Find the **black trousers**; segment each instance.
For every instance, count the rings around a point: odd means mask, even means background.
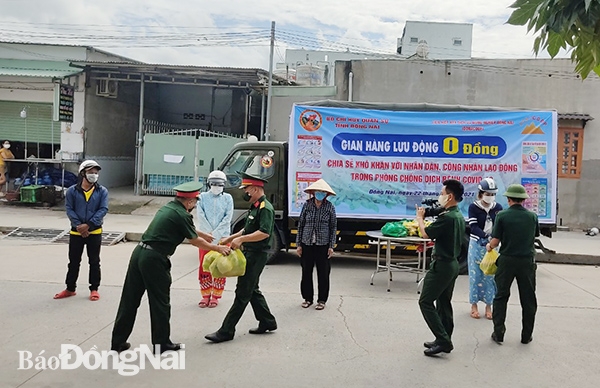
[[[301,292],[303,299],[312,303],[314,299],[313,272],[314,265],[317,269],[318,289],[318,296],[317,301],[325,303],[328,299],[330,286],[330,273],[331,269],[330,260],[328,257],[328,245],[302,245],[301,263],[302,267]]]
[[[171,262],[167,257],[155,251],[136,246],[132,254],[127,271],[116,318],[112,333],[112,346],[118,346],[126,342],[132,332],[136,317],[144,292],[147,292],[150,312],[152,344],[157,345],[171,344],[170,335],[170,319],[171,315],[170,294],[170,287],[172,283],[171,270]]]
[[[86,239],[78,235],[70,235],[68,256],[69,258],[68,271],[66,277],[66,285],[67,290],[75,292],[84,248],[86,246],[89,265],[89,291],[98,290],[101,278],[100,261],[100,253],[102,238],[102,234],[90,234]]]

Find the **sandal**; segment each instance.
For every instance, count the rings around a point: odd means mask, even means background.
[[[323,310],[325,307],[325,303],[321,302],[318,302],[315,308],[315,310]]]
[[[198,305],[201,308],[205,308],[209,306],[209,304],[210,298],[208,297],[204,298],[202,298]]]
[[[61,299],[76,295],[76,292],[72,291],[74,292],[65,289],[59,293],[55,294],[54,299]]]
[[[301,305],[302,308],[306,308],[310,307],[313,303],[314,302],[304,301]]]
[[[218,299],[213,299],[215,298],[211,299],[208,305],[209,308],[213,308],[217,307],[218,303]]]
[[[491,320],[493,319],[493,315],[492,311],[486,311],[485,315],[486,319]]]
[[[480,315],[478,311],[476,310],[472,310],[470,314],[471,317],[475,319],[480,319]]]
[[[94,290],[90,292],[90,297],[88,298],[92,301],[96,301],[100,299],[100,296],[97,290]]]

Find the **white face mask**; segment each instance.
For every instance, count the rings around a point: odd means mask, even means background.
[[[495,198],[495,196],[485,195],[485,193],[482,197],[482,201],[486,203],[486,204],[490,204],[494,202]]]
[[[3,147],[6,149],[8,149],[12,146],[9,144],[3,144]]]
[[[439,204],[443,207],[445,207],[448,202],[448,199],[449,195],[444,195],[440,194],[438,198],[438,200]]]
[[[224,189],[223,186],[211,186],[210,188],[210,192],[214,194],[214,195],[218,195],[222,193]]]
[[[96,183],[98,181],[99,175],[97,174],[86,174],[86,179],[91,183]]]

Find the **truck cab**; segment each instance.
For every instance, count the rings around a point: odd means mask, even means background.
[[[271,237],[271,249],[270,260],[280,250],[288,244],[289,238],[287,224],[287,142],[278,142],[250,141],[236,144],[230,151],[218,168],[226,174],[227,182],[224,190],[233,196],[234,204],[234,214],[232,220],[232,230],[236,232],[243,228],[246,214],[249,208],[249,203],[243,199],[243,190],[238,189],[241,184],[240,172],[245,172],[267,180],[264,189],[267,200],[272,203],[275,211],[275,228],[274,233]]]

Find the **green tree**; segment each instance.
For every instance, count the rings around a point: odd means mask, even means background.
[[[536,55],[541,51],[546,50],[553,59],[561,49],[571,50],[571,59],[576,64],[575,71],[585,79],[592,70],[600,76],[600,0],[518,0],[509,7],[515,9],[506,23],[514,25],[527,25],[528,32],[533,31],[536,35],[533,50]]]

